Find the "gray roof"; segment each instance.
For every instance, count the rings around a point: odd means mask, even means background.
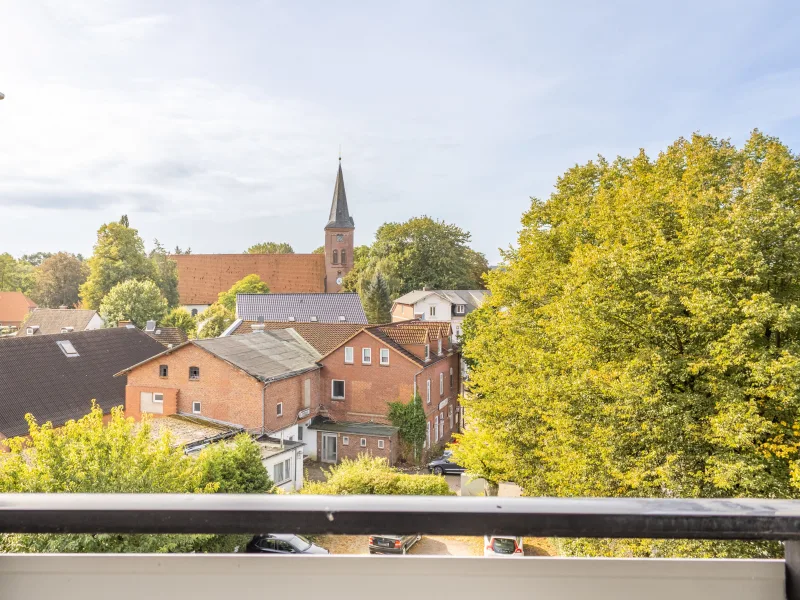
[[[32,335],[58,334],[62,332],[62,329],[71,327],[73,332],[84,331],[93,317],[98,313],[94,310],[76,309],[58,309],[36,308],[29,316],[25,323],[25,327],[39,327]],[[25,330],[19,335],[26,335]]]
[[[467,307],[466,312],[470,312],[481,305],[486,296],[490,293],[488,290],[415,290],[404,295],[396,299],[394,303],[412,305],[429,296],[435,294],[455,305],[464,305]]]
[[[389,437],[398,432],[398,428],[390,425],[366,422],[355,422],[335,421],[321,417],[314,417],[308,427],[310,429],[324,431],[348,433],[366,435],[386,436]]]
[[[237,367],[252,376],[262,381],[278,379],[314,369],[320,368],[316,361],[322,356],[293,329],[267,331],[245,335],[195,340],[190,342]]]
[[[355,293],[290,293],[286,294],[237,294],[236,303],[236,317],[248,321],[305,322],[367,324],[368,322],[359,295]]]
[[[350,229],[354,228],[354,222],[349,213],[340,159],[339,167],[336,180],[329,218],[329,221],[324,229],[335,228],[341,228]]]
[[[264,459],[272,457],[288,451],[292,451],[305,445],[303,442],[295,441],[283,440],[265,435],[255,438],[261,449],[261,458]]]

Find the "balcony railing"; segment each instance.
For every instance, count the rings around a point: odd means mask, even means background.
[[[0,599],[44,598],[73,599],[184,598],[257,598],[275,596],[385,600],[447,596],[488,599],[556,598],[601,600],[631,598],[695,600],[800,598],[800,502],[771,500],[558,499],[317,496],[112,495],[0,495],[0,533],[220,533],[397,534],[470,535],[499,534],[527,536],[744,540],[779,540],[785,543],[787,560],[702,560],[543,558],[499,559],[411,556],[407,557],[211,555],[0,555]]]

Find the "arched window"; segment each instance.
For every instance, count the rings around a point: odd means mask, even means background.
[[[192,317],[196,317],[198,313],[198,310],[195,308],[194,307],[191,311],[191,315]]]
[[[332,263],[334,264],[338,264],[338,252],[335,248],[333,251],[332,258]]]
[[[347,250],[343,249],[341,251],[341,265],[346,265],[346,251]]]

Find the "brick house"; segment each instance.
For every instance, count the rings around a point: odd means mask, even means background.
[[[252,432],[270,435],[278,439],[303,441],[304,426],[320,408],[320,367],[317,361],[321,355],[291,328],[230,337],[192,340],[130,367],[119,373],[127,375],[125,402],[126,414],[139,419],[144,412],[155,415],[192,414],[239,425]]]
[[[318,431],[318,446],[324,461],[334,462],[351,450],[342,443],[341,435],[349,433],[361,443],[358,430],[363,425],[388,425],[388,402],[410,401],[416,392],[420,394],[427,419],[427,449],[433,449],[449,441],[453,433],[460,430],[461,415],[457,400],[460,385],[458,352],[451,342],[451,327],[449,323],[410,321],[364,328],[319,360],[322,365],[320,394],[326,420],[319,418],[310,426]],[[321,446],[325,432],[339,435],[335,450]],[[385,441],[379,454],[391,459],[390,449]],[[331,429],[330,422],[337,424]]]
[[[5,292],[0,292],[0,326],[7,327],[19,328],[32,312],[37,308],[36,304],[22,293],[17,291],[9,291]]]

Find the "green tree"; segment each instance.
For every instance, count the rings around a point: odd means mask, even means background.
[[[326,482],[305,482],[301,494],[330,495],[436,495],[445,496],[453,495],[444,477],[429,475],[412,475],[403,473],[389,466],[385,459],[362,454],[355,460],[344,458],[340,464],[330,468],[325,474]]]
[[[797,498],[800,491],[800,159],[776,139],[755,131],[742,150],[707,135],[678,140],[653,161],[642,152],[633,159],[599,160],[576,166],[562,175],[548,202],[534,199],[523,219],[518,245],[505,253],[503,266],[487,275],[492,297],[465,320],[464,354],[470,366],[470,396],[464,399],[469,427],[455,448],[455,458],[471,471],[520,483],[528,495],[577,496]],[[727,544],[643,542],[606,544],[591,541],[566,544],[567,551],[655,555],[763,555],[777,550],[775,545],[734,546]]]
[[[35,274],[35,270],[34,266],[27,262],[22,260],[17,261],[8,253],[0,254],[0,291],[19,291],[27,295],[31,292],[34,284]]]
[[[108,325],[116,324],[120,321],[130,321],[139,328],[143,328],[148,320],[160,321],[168,313],[168,303],[155,283],[150,281],[129,280],[118,284],[106,295],[100,307],[100,314]]]
[[[0,493],[214,493],[228,488],[240,493],[267,492],[273,487],[261,463],[257,445],[248,439],[237,439],[232,445],[216,444],[202,451],[197,459],[188,457],[167,433],[156,440],[152,435],[149,419],[138,423],[125,417],[121,406],[112,410],[110,422],[104,423],[103,411],[95,405],[87,416],[55,429],[49,423],[39,426],[29,414],[30,434],[28,438],[16,438],[2,442],[10,448],[0,463]],[[0,552],[229,552],[247,542],[247,536],[191,535],[111,535],[107,534],[35,535],[0,534]],[[250,474],[231,483],[214,477],[231,477],[233,468]],[[254,476],[256,466],[261,468],[266,478]]]
[[[81,287],[80,293],[85,308],[98,309],[106,294],[117,284],[132,279],[157,280],[154,264],[146,255],[143,243],[136,230],[120,223],[107,223],[98,230],[98,236],[93,255],[87,262],[89,267],[89,277]],[[127,217],[122,218],[127,222]]]
[[[166,250],[157,239],[154,242],[154,249],[150,252],[149,257],[153,263],[154,273],[154,281],[158,286],[164,296],[167,300],[170,308],[174,308],[179,305],[178,282],[178,276],[177,263],[169,258]]]
[[[197,337],[197,321],[187,310],[181,307],[173,308],[161,321],[159,325],[166,327],[176,327],[184,331],[189,338],[192,339]]]
[[[421,397],[417,394],[408,402],[392,402],[388,404],[388,417],[393,426],[397,427],[400,441],[403,446],[403,453],[407,458],[417,460],[422,456],[422,452],[426,439],[426,426],[427,422]]]
[[[258,275],[252,274],[235,283],[228,291],[219,293],[217,302],[211,305],[198,319],[202,324],[200,331],[200,337],[204,338],[217,337],[229,326],[235,321],[236,299],[236,294],[262,294],[269,293],[269,287]]]
[[[376,273],[364,291],[362,296],[364,308],[369,323],[387,323],[391,322],[391,313],[392,303],[388,286],[385,279],[381,273]]]
[[[40,266],[44,261],[53,256],[53,253],[40,251],[32,254],[27,254],[22,256],[19,260],[27,263],[35,267]]]
[[[246,251],[246,253],[253,254],[293,254],[294,250],[290,244],[283,242],[278,243],[276,242],[264,242],[250,246]]]
[[[31,297],[40,307],[56,308],[62,305],[69,307],[76,307],[80,302],[79,290],[81,285],[85,282],[88,275],[88,266],[74,255],[60,252],[44,259],[40,266],[36,269],[34,286]]]
[[[324,254],[325,252],[325,247],[324,245],[318,247],[312,251],[312,254]]]

